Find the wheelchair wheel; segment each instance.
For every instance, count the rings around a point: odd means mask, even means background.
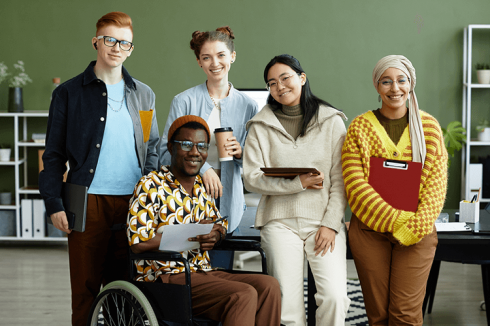
[[[109,284],[102,289],[92,306],[89,316],[88,326],[96,326],[100,325],[109,326],[127,326],[131,325],[148,326],[158,326],[159,324],[156,316],[148,300],[140,290],[134,285],[128,282],[122,281],[116,281]]]

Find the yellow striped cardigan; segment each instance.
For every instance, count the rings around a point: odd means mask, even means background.
[[[375,116],[373,112],[369,111],[353,120],[348,129],[342,152],[342,168],[348,201],[352,211],[362,222],[375,231],[380,232],[390,232],[401,244],[406,246],[414,244],[433,231],[434,223],[444,205],[447,187],[447,153],[444,143],[442,132],[437,120],[426,112],[420,111],[427,150],[427,154],[424,164],[420,183],[419,202],[417,212],[411,212],[395,209],[383,200],[379,194],[368,184],[370,165],[370,157],[380,157],[388,159],[412,161],[412,153],[408,126],[406,127],[398,144],[394,144]]]

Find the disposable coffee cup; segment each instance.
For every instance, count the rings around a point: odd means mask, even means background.
[[[226,127],[222,128],[218,128],[214,130],[215,135],[216,143],[218,150],[219,161],[229,161],[233,160],[233,158],[228,152],[225,148],[225,144],[228,142],[227,139],[233,136],[233,129],[230,127]]]

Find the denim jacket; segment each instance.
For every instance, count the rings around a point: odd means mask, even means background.
[[[172,123],[179,117],[185,115],[194,115],[199,116],[207,121],[214,107],[214,103],[210,97],[207,89],[206,82],[187,90],[175,96],[172,102],[159,148],[159,165],[169,165],[171,162],[171,156],[167,148],[167,140],[168,131]],[[242,159],[234,159],[230,161],[221,162],[221,182],[223,186],[223,196],[220,201],[220,212],[222,216],[228,216],[229,225],[228,232],[232,232],[237,227],[241,220],[245,206],[240,169],[242,166]],[[245,127],[246,122],[252,118],[258,111],[258,106],[256,102],[246,95],[238,91],[231,85],[228,97],[220,100],[221,114],[221,126],[233,127],[233,134],[241,145],[243,150],[247,133]],[[206,162],[201,169],[201,176],[212,166]]]
[[[46,147],[43,156],[44,169],[39,175],[39,187],[41,195],[45,201],[46,211],[48,215],[64,210],[61,198],[61,188],[67,162],[69,163],[68,182],[89,187],[94,177],[99,155],[106,122],[107,110],[107,89],[105,83],[97,78],[94,72],[95,60],[89,64],[84,72],[60,85],[54,90],[50,107],[46,136]],[[133,122],[136,151],[142,175],[157,169],[158,163],[157,144],[159,140],[159,135],[155,112],[152,116],[149,140],[145,142],[139,111],[155,111],[155,95],[152,90],[146,85],[130,76],[123,66],[122,72],[125,83],[126,101],[131,118]]]

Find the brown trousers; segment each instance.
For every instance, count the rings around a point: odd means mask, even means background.
[[[349,242],[362,288],[367,316],[370,325],[423,325],[422,306],[428,277],[435,253],[438,240],[436,231],[426,236],[417,244],[410,246],[403,246],[389,233],[381,233],[373,231],[353,215],[351,219],[349,231]]]
[[[118,224],[126,224],[127,217],[131,195],[119,196],[88,194],[86,225],[85,232],[72,231],[68,237],[70,272],[72,296],[72,326],[85,326],[92,303],[100,291],[101,286],[116,280],[129,280],[128,243],[125,229],[116,231],[111,230],[112,226]]]
[[[254,326],[279,326],[281,311],[281,294],[279,284],[276,279],[268,275],[254,274],[235,274],[219,271],[191,273],[191,278],[193,314],[197,316],[203,316],[216,321],[221,321],[224,326]],[[167,274],[160,277],[164,283],[179,284],[185,284],[184,273],[172,275]]]

